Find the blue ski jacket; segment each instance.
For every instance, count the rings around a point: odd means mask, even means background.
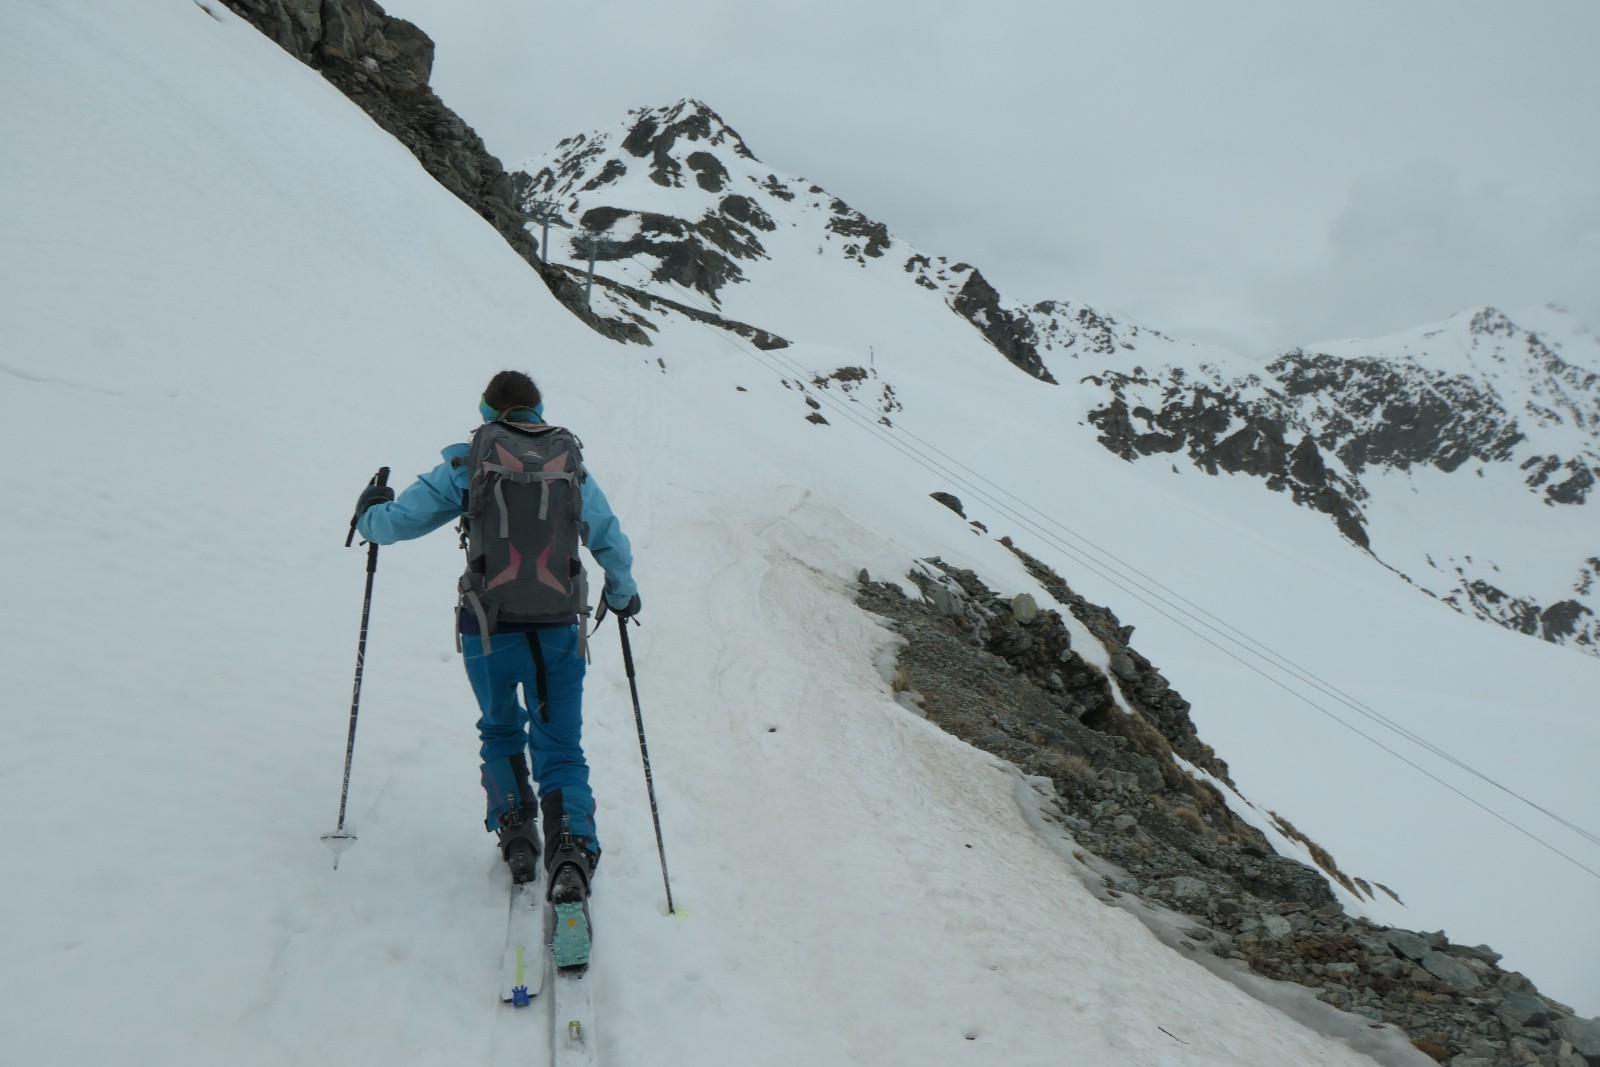
[[[466,508],[470,476],[465,464],[455,462],[467,455],[470,445],[458,442],[442,450],[443,462],[414,481],[391,502],[374,505],[361,515],[356,530],[366,540],[382,546],[420,537],[460,517]],[[606,573],[605,594],[609,606],[623,608],[638,591],[631,572],[632,560],[631,545],[600,486],[587,471],[580,492],[588,549]],[[463,618],[464,632],[477,633],[476,620],[467,613]],[[534,423],[542,421],[543,405],[532,409]]]

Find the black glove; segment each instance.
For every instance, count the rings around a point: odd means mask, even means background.
[[[620,619],[629,619],[635,617],[641,609],[641,599],[637,593],[630,597],[626,605],[620,608],[612,606],[610,600],[607,598],[607,608]]]
[[[357,519],[369,509],[377,504],[391,502],[395,499],[395,492],[393,488],[386,485],[369,485],[363,491],[356,506],[355,515]]]

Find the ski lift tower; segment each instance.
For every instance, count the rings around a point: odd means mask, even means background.
[[[613,243],[611,239],[596,231],[586,229],[578,232],[573,238],[574,245],[586,252],[588,258],[585,298],[586,308],[590,303],[594,274],[594,269],[598,251],[602,248],[609,248]]]
[[[551,224],[570,230],[573,226],[561,217],[560,206],[557,201],[549,199],[538,199],[529,202],[527,213],[529,220],[542,224],[541,257],[544,265],[548,266],[549,234]]]

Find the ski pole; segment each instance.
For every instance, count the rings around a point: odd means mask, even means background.
[[[665,888],[668,914],[675,914],[670,887],[662,832],[642,716],[630,643],[627,632],[629,620],[619,615],[618,625],[626,674],[631,692],[645,777]]]
[[[355,834],[344,829],[356,731],[373,586],[379,545],[369,542],[364,595],[355,668],[352,699],[337,825],[335,830],[321,837],[334,853],[334,868],[337,869],[340,856],[356,839]],[[369,486],[380,487],[387,484],[390,468],[382,467],[370,482]],[[359,512],[352,516],[345,547],[351,547],[355,536]]]

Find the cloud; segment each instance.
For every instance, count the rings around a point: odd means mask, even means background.
[[[1018,0],[999,11],[951,0],[822,0],[799,6],[712,0],[669,6],[646,0],[606,0],[566,7],[493,0],[386,0],[387,10],[416,21],[438,41],[434,86],[511,166],[575,133],[614,125],[631,108],[695,96],[719,110],[771,167],[810,178],[927,251],[976,263],[1008,297],[1085,300],[1155,329],[1258,353],[1332,337],[1370,335],[1436,321],[1468,306],[1561,303],[1600,329],[1600,141],[1591,135],[1600,71],[1588,53],[1600,27],[1600,7],[1591,0],[1555,0],[1515,9],[1486,0],[1351,0],[1338,8],[1232,0],[1215,7],[1160,0],[1113,6]]]
[[[1466,307],[1489,304],[1511,309],[1550,302],[1564,305],[1589,326],[1600,324],[1600,244],[1589,237],[1600,216],[1600,192],[1580,188],[1535,190],[1535,183],[1469,183],[1445,163],[1429,161],[1361,176],[1352,182],[1343,208],[1329,227],[1326,246],[1312,269],[1260,287],[1257,303],[1273,308],[1279,336],[1296,336],[1302,341],[1379,334],[1446,317]]]

